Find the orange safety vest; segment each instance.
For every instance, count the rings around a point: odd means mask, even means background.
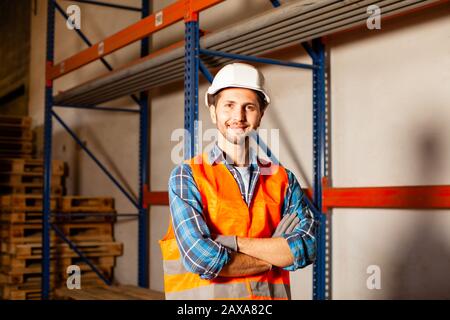
[[[271,169],[272,175],[260,175],[259,182],[256,186],[250,208],[242,198],[239,187],[231,173],[224,164],[218,164],[212,165],[208,163],[206,153],[186,161],[191,167],[194,180],[201,194],[203,207],[203,216],[212,234],[235,235],[239,237],[262,238],[270,238],[281,218],[281,208],[288,184],[287,174],[283,167],[272,165]],[[164,280],[166,299],[222,299],[285,300],[290,299],[290,289],[289,272],[280,268],[276,267],[269,271],[254,275],[232,278],[219,276],[211,280],[201,279],[199,275],[187,271],[183,265],[181,256],[176,241],[171,222],[168,231],[164,238],[159,241],[163,256]]]

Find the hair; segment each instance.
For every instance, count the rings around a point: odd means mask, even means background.
[[[262,92],[255,90],[251,90],[256,93],[257,98],[260,109],[261,112],[265,111],[265,110],[267,106],[268,105]],[[220,90],[212,96],[212,104],[217,107],[218,102],[220,98],[221,92],[228,88],[225,88]]]

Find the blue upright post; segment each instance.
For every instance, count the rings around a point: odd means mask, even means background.
[[[313,141],[314,185],[314,202],[319,211],[322,212],[322,179],[325,173],[325,130],[326,126],[325,117],[326,108],[325,91],[325,49],[320,39],[315,39],[313,42],[313,49],[315,53],[313,57],[313,64],[320,67],[313,70]],[[318,300],[322,300],[326,299],[326,280],[325,276],[326,256],[326,218],[324,214],[320,212],[320,216],[315,218],[320,222],[316,235],[318,252],[316,261],[313,270],[314,275],[313,282],[313,299]]]
[[[148,288],[149,284],[149,234],[148,230],[149,226],[148,219],[148,209],[144,208],[143,204],[144,190],[144,185],[148,185],[148,103],[148,93],[143,91],[140,95],[140,120],[139,143],[139,203],[138,250],[139,254],[138,261],[138,283],[140,287]],[[149,37],[144,37],[141,42],[141,58],[149,54]],[[149,15],[149,0],[142,0],[142,19]]]
[[[50,205],[51,183],[51,160],[52,138],[52,117],[53,95],[53,85],[51,80],[46,79],[45,96],[44,132],[44,180],[43,203],[42,234],[42,299],[49,299],[50,287],[50,220],[51,210]],[[48,0],[47,28],[46,63],[48,67],[53,65],[54,53],[54,23],[55,11],[54,0]]]
[[[185,97],[184,124],[187,136],[185,136],[184,153],[185,160],[194,156],[197,152],[197,135],[196,124],[198,120],[198,93],[199,71],[199,30],[198,21],[189,21],[185,23],[185,60],[184,87]]]

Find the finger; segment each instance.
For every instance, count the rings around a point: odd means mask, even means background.
[[[286,220],[283,224],[282,229],[281,228],[282,233],[285,233],[285,231],[289,226],[295,218],[296,216],[296,214],[288,214],[289,217]]]
[[[289,220],[290,215],[288,214],[287,214],[283,216],[279,223],[279,225],[283,225],[283,223],[285,223],[288,218]]]
[[[295,213],[294,215],[295,217],[292,221],[287,228],[291,228],[290,227],[295,225],[299,223],[300,219]]]
[[[287,228],[285,233],[290,233],[299,225],[300,221],[300,219],[296,216],[294,220],[292,222],[288,227],[289,228]]]
[[[278,224],[276,228],[275,233],[279,233],[282,229],[284,225],[285,224],[287,219],[289,218],[289,214],[286,214],[281,220]]]

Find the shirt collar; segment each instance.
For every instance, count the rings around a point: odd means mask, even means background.
[[[209,163],[214,164],[223,164],[234,165],[228,161],[227,160],[225,152],[219,147],[217,143],[215,143],[213,147],[208,154],[208,157]],[[250,147],[249,151],[250,159],[250,164],[253,165],[258,164],[260,161],[256,154],[255,150],[254,149]]]

